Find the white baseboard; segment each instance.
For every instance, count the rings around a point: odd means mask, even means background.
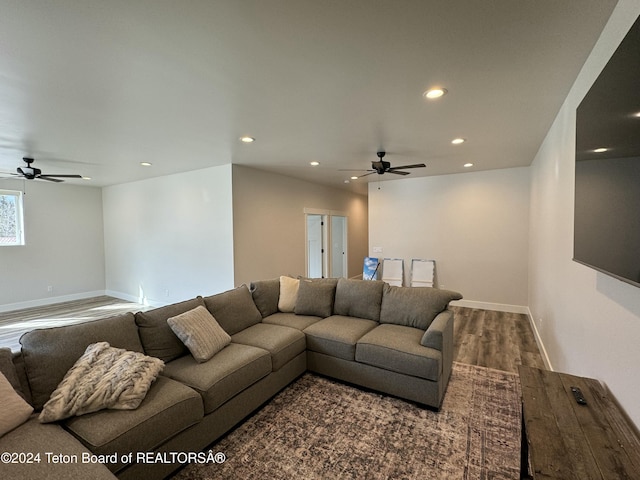
[[[110,290],[106,290],[104,295],[106,295],[123,300],[144,305],[150,307],[154,308],[164,306],[168,303],[164,302],[159,302],[135,296],[120,292]]]
[[[525,314],[529,313],[529,309],[525,306],[504,304],[485,302],[466,300],[451,301],[449,305],[462,307],[496,311],[512,313]]]
[[[541,354],[544,363],[546,368],[551,371],[554,371],[547,352],[545,348],[534,320],[531,311],[527,307],[527,316],[532,329],[534,334],[535,339]]]
[[[106,294],[104,290],[85,292],[54,297],[50,297],[15,303],[0,305],[0,312],[4,312],[50,305],[70,301],[80,300],[104,295]]]

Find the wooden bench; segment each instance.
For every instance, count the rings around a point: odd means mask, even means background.
[[[640,479],[640,438],[637,431],[605,389],[597,380],[521,366],[519,371],[522,388],[523,405],[522,478],[567,480],[612,479]],[[579,388],[587,404],[583,405],[577,402],[572,391],[572,387]]]

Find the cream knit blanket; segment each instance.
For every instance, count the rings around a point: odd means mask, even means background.
[[[106,342],[99,342],[88,346],[85,352],[70,369],[44,406],[38,420],[43,423],[56,421],[76,415],[81,415],[107,408],[112,409],[135,409],[140,405],[152,383],[163,368],[165,364],[159,359],[139,353],[113,347]]]

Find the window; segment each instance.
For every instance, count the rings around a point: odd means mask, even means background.
[[[24,245],[23,219],[22,196],[22,192],[18,191],[0,190],[0,246],[7,246]]]

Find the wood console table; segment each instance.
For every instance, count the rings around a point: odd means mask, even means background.
[[[602,479],[640,479],[640,439],[637,432],[599,382],[595,380],[528,367],[520,366],[519,371],[522,388],[523,411],[522,478],[569,480]],[[578,387],[586,401],[586,406],[577,403],[570,387]]]

